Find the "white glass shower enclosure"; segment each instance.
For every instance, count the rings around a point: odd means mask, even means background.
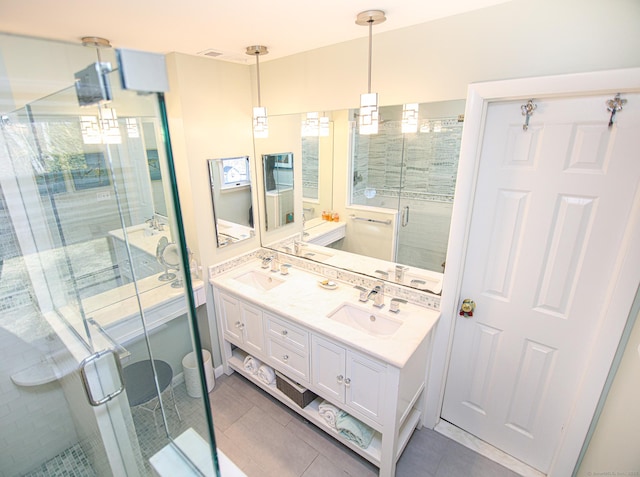
[[[118,61],[114,51],[0,34],[0,477],[30,475],[151,476],[150,458],[191,427],[207,445],[211,461],[210,474],[217,472],[215,445],[206,385],[201,378],[202,398],[186,397],[181,378],[181,357],[200,348],[190,276],[184,273],[186,248],[176,193],[163,96],[122,89]],[[95,69],[101,82],[96,101],[83,101],[76,73]],[[143,395],[134,400],[134,383],[125,377],[135,363],[148,363],[148,370],[133,379],[150,382]],[[161,255],[170,251],[178,259],[169,270]],[[201,475],[194,466],[192,475]]]

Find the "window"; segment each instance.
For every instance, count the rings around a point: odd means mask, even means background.
[[[227,158],[222,159],[219,161],[221,182],[221,189],[228,189],[250,185],[249,158],[248,156],[241,156],[243,157]]]

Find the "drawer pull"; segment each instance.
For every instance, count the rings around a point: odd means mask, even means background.
[[[282,335],[282,336],[286,336],[288,335],[288,331],[285,329],[281,331]]]
[[[345,386],[348,387],[349,387],[351,382],[350,378],[345,378],[344,381]]]
[[[285,354],[284,356],[283,354],[282,360],[286,362],[289,358],[289,356]]]
[[[338,375],[337,378],[337,382],[340,384],[342,384],[344,380],[344,379],[343,375]]]

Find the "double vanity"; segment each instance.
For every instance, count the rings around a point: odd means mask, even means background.
[[[222,342],[223,367],[226,373],[238,372],[347,446],[380,468],[380,476],[394,476],[396,463],[415,428],[420,428],[427,365],[429,360],[432,331],[440,315],[439,310],[422,305],[430,302],[419,297],[424,292],[360,275],[271,250],[262,249],[230,264],[210,268],[210,281],[214,292],[219,336]],[[342,435],[323,418],[318,407],[325,401],[345,412],[374,431],[371,443],[365,449]],[[276,373],[317,396],[303,408],[274,384],[267,384],[243,366],[248,355],[273,368]]]

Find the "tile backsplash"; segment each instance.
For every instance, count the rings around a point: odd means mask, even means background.
[[[351,284],[354,286],[358,285],[369,289],[373,287],[377,279],[368,276],[287,254],[264,248],[260,248],[213,266],[209,266],[209,279],[215,276],[241,266],[252,260],[261,260],[263,257],[273,255],[282,263],[288,263],[297,268]],[[415,304],[439,311],[440,307],[441,297],[427,292],[389,282],[385,282],[384,290],[385,296],[401,298]]]

